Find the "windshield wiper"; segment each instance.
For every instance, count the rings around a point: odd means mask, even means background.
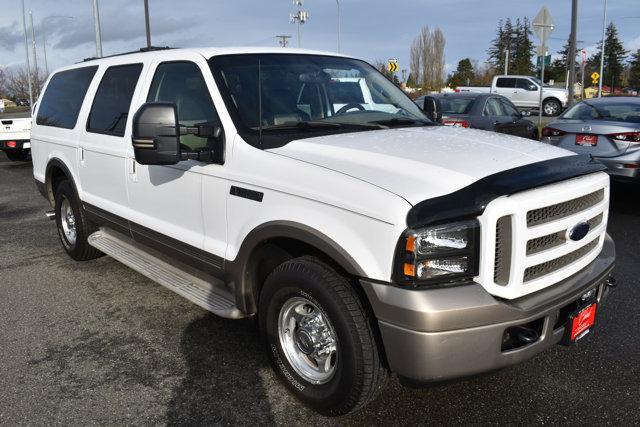
[[[275,125],[263,126],[261,131],[280,130],[294,130],[317,129],[327,129],[350,128],[358,128],[379,129],[380,126],[369,124],[346,123],[317,121],[302,121],[298,122],[292,122]],[[257,130],[258,128],[253,128]]]
[[[403,118],[392,118],[390,119],[386,119],[370,121],[369,123],[379,124],[380,125],[390,127],[407,125],[418,124],[424,126],[433,126],[437,124],[428,121],[419,119]]]

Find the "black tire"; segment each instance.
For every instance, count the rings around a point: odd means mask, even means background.
[[[543,103],[543,111],[545,116],[555,116],[559,115],[562,111],[562,107],[559,101],[555,99],[546,99]]]
[[[274,369],[281,379],[297,397],[324,415],[335,416],[344,415],[361,407],[372,400],[385,383],[389,374],[382,364],[371,321],[360,299],[347,279],[314,257],[301,257],[286,262],[277,267],[267,278],[260,294],[258,315],[260,330]],[[299,375],[287,358],[279,338],[278,322],[281,309],[286,302],[301,296],[311,301],[329,321],[337,337],[337,352],[333,376],[324,384],[315,384]]]
[[[30,155],[30,151],[28,150],[14,150],[10,151],[4,151],[10,161],[26,161],[28,160]]]
[[[88,220],[75,192],[70,182],[65,180],[58,185],[55,196],[55,204],[56,224],[59,237],[64,248],[68,255],[75,260],[82,261],[94,259],[104,255],[93,247],[88,244],[88,238],[93,232],[97,231],[97,227]],[[75,221],[76,238],[73,242],[66,238],[62,223],[61,207],[65,199],[69,202]]]

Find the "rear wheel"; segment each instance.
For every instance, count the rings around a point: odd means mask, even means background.
[[[559,101],[555,99],[548,99],[543,102],[543,111],[546,116],[556,116],[561,113],[562,107]]]
[[[9,160],[14,161],[27,161],[29,158],[30,153],[29,150],[13,150],[11,151],[7,151],[5,152]]]
[[[267,279],[261,293],[259,303],[259,325],[274,369],[284,383],[303,401],[322,414],[334,416],[346,414],[364,405],[375,397],[387,379],[387,371],[382,365],[372,326],[361,301],[349,281],[325,264],[312,257],[302,257],[285,262],[274,270]]]
[[[57,231],[62,244],[66,252],[74,259],[80,261],[93,259],[103,255],[98,250],[89,245],[88,240],[89,235],[98,229],[88,220],[69,181],[62,181],[57,188],[55,198],[55,207]]]

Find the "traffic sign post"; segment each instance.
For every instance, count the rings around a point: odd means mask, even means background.
[[[534,31],[540,40],[540,45],[538,48],[539,59],[541,63],[541,83],[539,99],[539,120],[538,127],[542,126],[543,96],[544,76],[547,51],[546,42],[549,36],[554,31],[554,23],[546,6],[544,6],[535,17],[532,23]]]

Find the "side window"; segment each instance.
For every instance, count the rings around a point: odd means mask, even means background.
[[[506,78],[502,77],[497,79],[496,86],[502,88],[515,88],[516,80],[515,78]]]
[[[489,116],[500,116],[504,115],[499,99],[491,97],[487,101],[482,115]]]
[[[133,94],[142,69],[142,64],[130,64],[132,65],[115,66],[108,68],[101,81],[95,96],[87,124],[87,131],[114,135],[119,136],[124,136],[125,128]]]
[[[42,98],[36,121],[38,125],[72,129],[75,127],[82,104],[88,88],[98,67],[92,66],[62,71],[57,73],[52,77]]]
[[[146,102],[173,102],[177,107],[179,124],[189,126],[199,123],[211,122],[219,123],[219,119],[215,110],[213,102],[200,69],[194,62],[167,62],[159,65],[155,72]],[[208,142],[207,138],[198,137],[194,135],[180,136],[181,144],[194,151],[206,147]]]
[[[531,91],[535,91],[537,88],[532,89],[531,87],[535,86],[534,85],[530,80],[526,79],[517,79],[517,88],[526,90]]]
[[[500,103],[505,114],[505,115],[512,116],[520,116],[519,112],[511,102],[505,99],[499,99]]]

